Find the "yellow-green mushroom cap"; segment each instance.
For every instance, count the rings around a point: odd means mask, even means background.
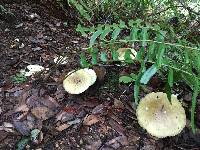
[[[132,58],[130,59],[135,59],[135,58],[137,54],[137,53],[134,49],[130,48],[119,48],[117,51],[119,55],[118,54],[118,59],[122,61],[126,59],[124,57],[127,50],[130,50],[131,52],[130,57]]]
[[[180,133],[185,126],[186,124],[186,117],[184,108],[183,108],[181,103],[177,98],[177,96],[173,95],[171,97],[171,104],[167,98],[167,94],[162,92],[158,92],[156,93],[152,92],[152,93],[146,95],[140,102],[137,108],[136,113],[138,121],[141,127],[142,127],[147,130],[147,132],[154,136],[158,138],[164,138],[170,136],[174,136]]]
[[[83,69],[81,69],[79,70],[74,72],[70,72],[64,80],[63,82],[63,86],[66,91],[71,94],[79,94],[83,92],[88,89],[91,84],[91,78],[90,74]]]

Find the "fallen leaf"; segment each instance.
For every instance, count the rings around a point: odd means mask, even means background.
[[[105,108],[103,104],[101,104],[97,106],[92,110],[92,114],[101,114],[105,112]]]
[[[39,136],[40,130],[39,129],[35,129],[31,131],[31,140],[33,141],[37,140],[38,134]]]
[[[0,135],[0,141],[2,141],[10,134],[5,131],[1,130],[0,129],[0,133],[1,137]]]
[[[67,106],[63,108],[64,111],[68,113],[76,113],[78,108],[77,107]]]
[[[77,124],[81,122],[81,119],[78,118],[74,120],[68,122],[69,125],[72,125]]]
[[[2,126],[0,126],[0,130],[2,131],[11,132],[11,133],[15,132],[14,129],[14,128],[13,124],[7,122],[3,122]]]
[[[128,141],[126,136],[119,136],[107,142],[106,145],[107,145],[114,148],[114,149],[118,149],[122,146],[127,146],[128,145]]]
[[[38,126],[39,124],[38,118],[37,120],[33,115],[29,113],[26,118],[26,123],[29,129],[33,129],[37,123]]]
[[[33,129],[31,132],[31,141],[35,143],[36,144],[38,144],[42,142],[43,138],[43,132],[38,129]]]
[[[28,106],[25,104],[24,104],[20,106],[15,109],[15,112],[28,112],[29,110]]]
[[[26,122],[21,122],[18,120],[13,120],[13,123],[15,127],[17,130],[18,131],[23,135],[24,135],[28,136],[30,132],[30,130],[27,125]]]
[[[124,105],[120,100],[116,99],[114,99],[114,107],[120,109],[124,109]]]
[[[64,122],[74,119],[75,115],[76,114],[70,113],[68,113],[64,111],[59,112],[56,116],[56,121],[60,121]]]
[[[27,144],[29,143],[30,139],[27,137],[23,138],[17,143],[17,150],[24,150]]]
[[[57,129],[55,130],[62,131],[66,129],[72,125],[70,125],[65,123],[61,125],[55,128]]]
[[[91,143],[93,144],[89,145],[86,145],[86,149],[89,150],[95,150],[99,149],[102,143],[102,141],[100,140],[96,141]]]
[[[116,131],[121,135],[124,135],[125,130],[122,125],[119,124],[119,123],[112,119],[108,119],[110,120],[108,121],[112,128]]]
[[[40,99],[42,104],[46,106],[51,109],[55,109],[59,107],[60,107],[60,106],[57,101],[53,98],[47,95],[45,95],[43,99],[43,97],[41,98]]]
[[[50,116],[51,118],[52,112],[46,107],[36,107],[32,109],[31,112],[35,117],[42,120],[47,120]]]
[[[83,121],[83,125],[91,126],[92,125],[98,122],[99,122],[99,120],[96,116],[91,114],[91,115],[85,117]]]
[[[77,101],[76,101],[78,104],[83,106],[92,108],[98,105],[99,105],[99,100],[98,99],[94,97],[89,97],[91,98],[87,98],[83,100],[84,99],[77,99]]]

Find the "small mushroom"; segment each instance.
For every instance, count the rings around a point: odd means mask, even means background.
[[[156,93],[152,92],[152,93],[146,95],[140,102],[137,108],[136,113],[138,121],[141,127],[142,127],[147,130],[147,132],[154,136],[158,138],[164,138],[170,136],[174,136],[180,133],[185,126],[186,124],[186,117],[184,108],[183,108],[181,103],[177,98],[177,96],[173,95],[171,97],[171,104],[167,97],[167,94],[162,92],[158,92]]]
[[[39,65],[28,65],[27,68],[29,71],[34,72],[38,72],[44,70],[44,67],[43,67]]]
[[[36,72],[40,72],[40,71],[44,70],[44,67],[41,66],[36,64],[37,65],[28,65],[26,68],[29,70],[27,71],[24,69],[20,70],[20,74],[21,73],[25,76],[30,76],[36,73]]]
[[[92,69],[84,68],[86,69],[81,69],[77,71],[73,72],[69,72],[66,78],[63,82],[63,86],[66,91],[71,94],[79,94],[83,92],[89,88],[89,87],[95,83],[97,76],[96,78],[96,74]]]
[[[61,56],[56,56],[54,59],[54,63],[58,64],[56,63],[61,64],[63,65],[68,63],[68,60],[67,59],[69,58]]]
[[[125,60],[124,55],[125,57],[125,53],[129,50],[131,51],[130,57],[132,58],[130,59],[135,59],[135,58],[137,54],[137,53],[134,49],[130,48],[119,48],[117,51],[119,55],[118,58],[118,59],[122,61]]]

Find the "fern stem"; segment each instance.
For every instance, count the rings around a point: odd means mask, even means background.
[[[183,48],[194,50],[200,50],[199,48],[195,48],[187,46],[182,45],[175,43],[162,42],[158,41],[150,40],[120,40],[118,41],[113,42],[116,43],[120,43],[135,42],[150,42],[159,44],[163,44],[167,45],[172,46]],[[106,44],[110,44],[111,42],[112,41],[105,40],[102,42],[100,43],[106,42]]]

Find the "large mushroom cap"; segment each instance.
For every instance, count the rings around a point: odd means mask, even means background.
[[[66,78],[63,82],[63,86],[66,91],[71,94],[79,94],[85,91],[86,90],[96,81],[96,76],[95,78],[93,77],[94,75],[92,71],[90,69],[89,71],[85,69],[80,69],[80,70],[73,72],[68,73],[68,76]]]
[[[180,103],[175,95],[171,95],[171,104],[169,101],[167,97],[166,93],[159,92],[155,93],[153,92],[151,93],[146,95],[140,102],[137,108],[136,113],[140,126],[147,130],[151,135],[160,138],[162,138],[170,136],[174,136],[180,133],[185,126],[186,124],[186,117],[184,108],[183,108],[181,103]]]
[[[130,59],[135,59],[135,58],[137,54],[137,53],[134,49],[130,48],[119,48],[117,51],[119,55],[118,58],[118,59],[122,61],[126,59],[124,57],[127,50],[130,50],[131,52],[130,57],[132,58]]]

